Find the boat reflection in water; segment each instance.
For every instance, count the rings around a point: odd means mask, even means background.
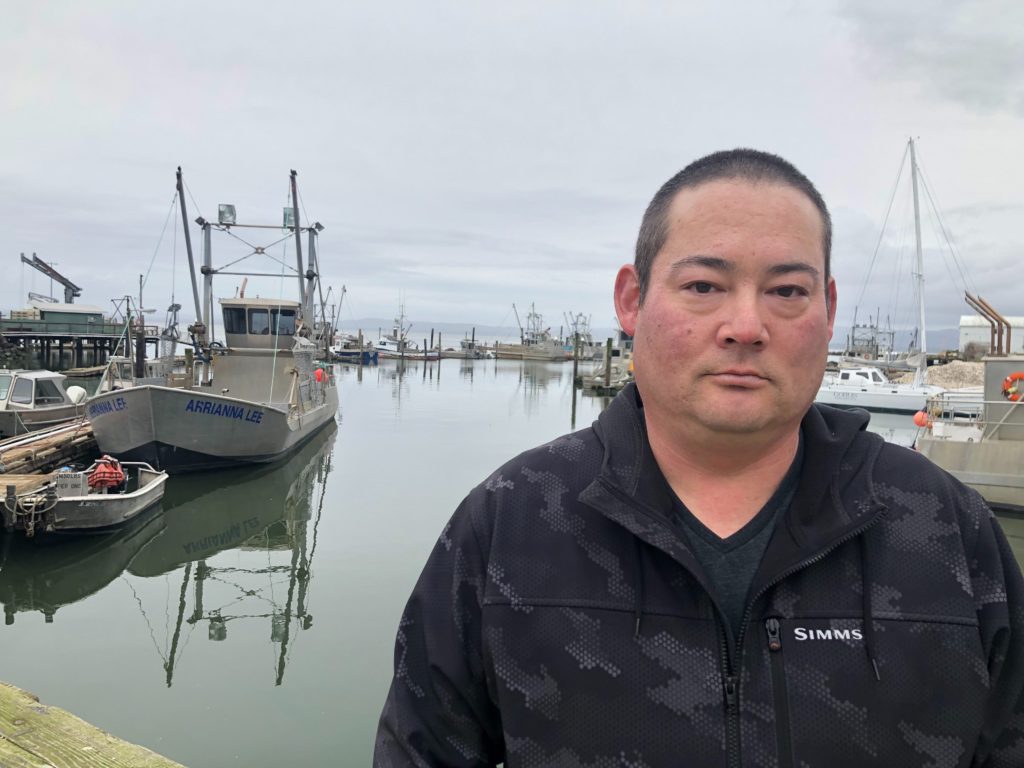
[[[140,550],[163,531],[166,521],[159,502],[112,533],[70,538],[63,536],[42,541],[2,532],[3,548],[0,557],[0,602],[4,604],[5,624],[14,624],[16,613],[38,611],[44,615],[46,623],[51,623],[58,608],[77,602],[101,590],[119,576]]]
[[[241,620],[270,620],[272,641],[278,648],[275,685],[283,681],[288,643],[295,626],[306,631],[314,625],[307,598],[318,526],[337,428],[332,422],[284,461],[262,466],[172,478],[162,501],[112,534],[65,539],[48,544],[0,533],[0,600],[4,606],[6,624],[13,624],[18,612],[39,611],[49,624],[58,609],[97,593],[124,573],[149,580],[182,569],[182,576],[169,652],[161,652],[167,687],[171,686],[175,665],[186,645],[181,635],[205,623],[210,641],[225,641],[229,623]],[[261,554],[256,557],[239,556],[226,568],[217,555],[228,550]],[[132,590],[142,614],[157,613],[140,595],[152,590]]]
[[[164,497],[166,528],[132,559],[127,572],[144,578],[159,576],[184,566],[171,646],[164,660],[167,687],[171,686],[184,625],[206,624],[210,641],[226,641],[230,622],[245,620],[270,620],[272,642],[279,647],[274,685],[282,684],[289,640],[295,624],[304,631],[313,627],[313,615],[308,611],[307,597],[325,486],[338,427],[331,423],[285,461],[254,470],[246,469],[176,478]],[[210,561],[219,553],[232,549],[268,552],[249,568],[233,560],[229,568]],[[270,556],[271,551],[289,555],[275,563]]]

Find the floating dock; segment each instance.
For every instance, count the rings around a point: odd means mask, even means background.
[[[0,486],[4,474],[28,475],[49,471],[67,463],[93,457],[98,452],[91,425],[84,417],[61,425],[0,440]]]
[[[129,768],[183,768],[180,764],[163,757],[144,747],[121,740],[62,709],[41,704],[36,696],[11,685],[0,683],[0,765],[21,768],[47,766],[53,768],[95,768],[114,766]]]

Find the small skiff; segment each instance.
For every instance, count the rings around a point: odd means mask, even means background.
[[[161,500],[168,475],[144,462],[121,462],[105,456],[83,471],[59,471],[45,478],[39,477],[43,482],[19,492],[18,486],[0,475],[0,488],[5,489],[0,505],[4,527],[7,531],[21,530],[31,537],[38,533],[82,534],[108,532],[129,521]]]

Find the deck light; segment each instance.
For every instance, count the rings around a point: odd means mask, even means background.
[[[295,209],[292,207],[283,207],[283,228],[294,228],[295,224]]]
[[[236,222],[236,210],[234,205],[230,204],[219,204],[218,209],[218,219],[220,224],[225,225],[234,225]]]

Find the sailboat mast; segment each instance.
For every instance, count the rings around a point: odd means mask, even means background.
[[[924,273],[918,188],[918,169],[914,141],[910,137],[909,142],[911,165],[911,171],[915,225],[916,251],[916,278],[918,295],[919,315],[919,350],[921,354],[921,360],[918,366],[918,376],[923,378],[927,365],[927,353],[924,290]]]

